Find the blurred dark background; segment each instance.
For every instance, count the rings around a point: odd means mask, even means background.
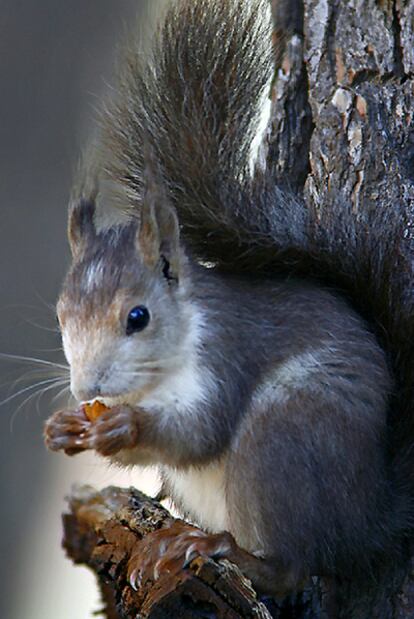
[[[155,8],[155,0],[74,0],[70,2],[15,0],[0,0],[0,198],[1,202],[0,251],[0,353],[34,357],[63,362],[53,308],[69,257],[66,241],[66,209],[71,181],[80,151],[93,129],[94,109],[113,78],[115,51],[129,25],[138,17],[137,30],[145,31],[147,13]],[[31,390],[25,391],[18,398],[6,400],[14,393],[39,380],[47,380],[47,374],[31,375],[34,365],[0,358],[0,486],[1,494],[0,533],[0,617],[7,619],[61,619],[88,617],[99,607],[92,577],[69,564],[60,548],[60,513],[64,505],[63,499],[73,480],[101,485],[118,481],[116,474],[90,458],[71,459],[46,452],[42,439],[42,425],[50,410],[51,397],[46,394],[37,407],[34,399],[18,409]]]

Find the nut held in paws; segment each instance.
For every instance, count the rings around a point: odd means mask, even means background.
[[[109,410],[101,401],[95,400],[93,402],[85,403],[83,405],[84,411],[86,416],[91,422],[95,422],[105,411]]]

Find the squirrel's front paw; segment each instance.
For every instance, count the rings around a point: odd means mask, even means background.
[[[195,557],[200,556],[215,558],[225,557],[232,559],[237,547],[234,539],[230,533],[224,532],[217,534],[209,534],[181,521],[175,521],[171,527],[158,530],[146,536],[141,542],[129,561],[128,570],[128,579],[131,586],[135,589],[148,580],[155,581],[164,573],[177,573],[190,564]]]
[[[138,443],[137,413],[129,407],[120,405],[111,408],[102,413],[96,421],[90,425],[88,430],[89,448],[93,449],[103,456],[108,456],[113,455],[124,449],[130,449],[136,447]]]
[[[88,430],[92,423],[87,419],[82,408],[75,410],[64,410],[56,412],[46,421],[44,429],[44,438],[46,446],[53,451],[63,451],[70,456],[90,448],[89,446]]]

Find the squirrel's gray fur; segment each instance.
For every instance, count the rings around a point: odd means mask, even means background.
[[[182,0],[173,4],[157,34],[149,60],[129,49],[116,97],[102,115],[101,141],[96,159],[96,183],[91,195],[82,189],[72,205],[70,231],[75,257],[60,300],[64,315],[92,316],[98,321],[120,287],[148,290],[152,284],[135,244],[141,213],[154,191],[159,230],[163,209],[176,211],[180,225],[180,247],[186,259],[170,248],[165,251],[164,266],[176,258],[178,285],[186,288],[179,299],[170,284],[159,298],[159,305],[170,298],[178,316],[180,304],[190,303],[201,310],[204,324],[198,349],[200,371],[206,370],[216,387],[193,415],[184,419],[172,410],[168,422],[156,412],[144,429],[147,449],[154,449],[166,470],[206,466],[218,460],[224,463],[224,489],[231,531],[240,545],[251,551],[260,550],[284,582],[293,586],[311,574],[343,572],[387,549],[411,524],[409,463],[414,379],[412,273],[411,248],[405,232],[409,215],[400,204],[390,204],[386,212],[372,209],[357,216],[350,205],[334,201],[317,212],[298,197],[281,192],[263,170],[249,171],[249,157],[259,100],[271,74],[272,52],[266,0]],[[92,204],[99,199],[100,185],[111,183],[124,195],[122,206],[132,222],[107,230],[94,230]],[[89,265],[101,265],[102,282],[90,287]],[[195,514],[176,496],[184,511]],[[177,328],[172,314],[170,325],[172,331]]]

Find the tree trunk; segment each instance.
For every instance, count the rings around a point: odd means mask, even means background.
[[[267,139],[267,162],[273,169],[277,182],[296,188],[304,188],[305,198],[310,205],[320,209],[334,196],[337,202],[351,200],[356,209],[365,211],[370,208],[381,208],[395,200],[403,200],[407,205],[414,200],[414,134],[413,130],[414,100],[413,86],[414,66],[414,0],[272,0],[275,24],[276,71],[272,94],[273,106],[271,127]]]
[[[414,0],[272,0],[275,25],[276,72],[272,88],[272,120],[265,142],[267,163],[273,170],[276,182],[304,193],[305,199],[311,208],[322,210],[332,202],[351,201],[356,211],[367,212],[398,200],[414,205],[414,137],[413,126],[414,104]],[[147,583],[136,593],[126,583],[126,563],[134,545],[146,533],[169,522],[171,516],[158,505],[135,491],[108,489],[100,493],[76,494],[70,501],[70,513],[65,515],[65,546],[72,558],[93,568],[99,576],[108,619],[138,617],[272,617],[367,619],[400,619],[414,617],[414,549],[408,540],[385,565],[381,563],[376,574],[364,582],[354,582],[350,573],[348,582],[325,582],[315,577],[312,587],[293,599],[262,604],[237,569],[229,563],[197,559],[176,579],[164,574],[158,584]]]

